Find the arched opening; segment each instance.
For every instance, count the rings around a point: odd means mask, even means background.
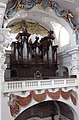
[[[56,35],[57,43],[59,43],[59,46],[60,48],[65,46],[69,44],[69,37],[70,37],[68,32],[66,28],[61,24],[54,21],[51,21],[51,24],[53,27]]]
[[[23,120],[21,119],[26,120],[66,120],[64,119],[69,120],[74,120],[74,115],[70,107],[66,104],[62,102],[58,101],[46,101],[39,103],[25,110],[19,115],[14,119],[17,120]]]
[[[56,71],[56,74],[57,78],[69,78],[69,71],[67,67],[65,66],[64,66],[60,68]]]
[[[63,74],[63,78],[68,78],[69,77],[69,73],[68,68],[64,66],[62,69]]]

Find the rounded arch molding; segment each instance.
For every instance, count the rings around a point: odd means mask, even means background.
[[[33,7],[31,11],[27,12],[29,11],[22,10],[18,11],[15,15],[15,16],[9,19],[5,20],[4,25],[5,27],[10,24],[14,24],[12,23],[17,22],[20,20],[26,20],[27,21],[39,23],[39,24],[48,29],[51,29],[52,31],[53,26],[52,28],[51,23],[49,26],[50,21],[54,21],[60,24],[66,28],[68,30],[66,31],[72,32],[72,29],[67,21],[64,20],[64,18],[58,17],[52,9],[50,8],[46,11],[45,11],[41,9],[36,6],[34,7]]]
[[[4,28],[12,26],[14,26],[14,22],[15,23],[19,22],[18,23],[21,21],[22,22],[23,21],[30,22],[36,24],[38,24],[43,27],[41,28],[45,28],[44,29],[46,35],[47,31],[51,30],[55,31],[53,25],[52,27],[51,21],[55,21],[55,22],[60,24],[68,31],[69,35],[69,41],[73,40],[72,39],[73,35],[73,30],[70,26],[68,22],[65,20],[63,19],[65,18],[59,17],[58,17],[54,11],[50,8],[49,9],[45,11],[36,6],[32,8],[33,9],[29,11],[21,10],[17,12],[16,12],[15,16],[11,18],[4,21]],[[60,47],[59,43],[58,44]],[[68,42],[70,43],[72,42]],[[55,34],[56,36],[56,33]]]

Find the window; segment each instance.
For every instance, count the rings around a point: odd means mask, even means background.
[[[60,46],[62,47],[68,44],[69,42],[69,35],[67,31],[64,27],[61,27],[60,34]]]
[[[53,21],[51,21],[52,26],[53,26],[56,37],[57,41],[60,46],[61,47],[62,47],[68,44],[69,42],[69,34],[67,30],[60,24]]]

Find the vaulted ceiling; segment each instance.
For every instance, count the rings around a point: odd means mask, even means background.
[[[6,13],[8,17],[13,17],[11,16],[15,14],[14,10],[15,11],[19,11],[17,10],[23,7],[26,11],[27,11],[31,9],[31,7],[32,9],[35,4],[35,6],[39,4],[40,4],[43,9],[45,10],[49,7],[51,7],[56,14],[57,16],[65,18],[66,21],[70,23],[70,25],[73,24],[73,30],[75,26],[79,26],[79,0],[54,0],[56,1],[52,0],[5,0],[1,1],[1,0],[0,1],[6,3],[7,5]],[[38,19],[39,22],[39,18],[37,17],[35,18]],[[41,15],[39,16],[42,16],[42,13],[40,13]],[[33,20],[34,15],[32,18]]]
[[[40,4],[40,1],[44,1],[45,4],[45,1],[52,1],[57,3],[59,8],[64,10],[68,10],[67,9],[71,11],[72,15],[73,15],[76,22],[78,23],[79,21],[79,0],[54,0],[56,1],[53,0],[21,0],[25,2],[29,1],[33,1],[37,2],[38,1]],[[2,0],[4,1],[0,0],[2,2],[6,3],[6,5],[9,1],[8,8],[14,7],[13,6],[16,2],[17,1],[22,1],[20,0]]]
[[[67,31],[68,33],[69,31],[69,41],[72,35],[73,31],[79,30],[79,0],[6,0],[0,1],[6,3],[7,7],[6,10],[6,14],[8,18],[8,23],[6,19],[5,21],[4,28],[6,27],[10,28],[12,33],[14,32],[15,33],[20,31],[20,28],[22,28],[22,26],[21,24],[25,23],[27,28],[28,25],[32,26],[30,27],[28,27],[28,31],[29,31],[33,32],[31,34],[35,31],[35,33],[40,33],[44,35],[46,34],[48,30],[55,30],[55,36],[58,29],[58,33],[56,34],[60,33],[61,27],[65,27]],[[34,29],[33,25],[34,26],[36,26],[36,29]],[[36,23],[34,24],[30,24],[30,23]],[[59,35],[57,39],[59,40]],[[42,29],[41,25],[42,26],[44,27]],[[57,44],[60,45],[60,43]],[[22,21],[24,20],[25,22]],[[29,24],[27,25],[28,22]],[[41,26],[39,26],[40,24]],[[41,31],[40,29],[41,28]]]

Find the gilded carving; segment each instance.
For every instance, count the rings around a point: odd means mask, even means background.
[[[66,9],[67,10],[65,10],[61,8],[60,7],[57,2],[49,0],[19,0],[21,1],[16,1],[14,4],[13,8],[8,8],[7,12],[6,13],[7,16],[10,17],[14,16],[15,14],[16,12],[17,14],[17,11],[23,10],[27,11],[34,7],[34,6],[38,6],[37,7],[42,9],[45,10],[47,10],[50,6],[51,10],[52,8],[53,10],[59,18],[60,17],[61,17],[65,19],[74,30],[76,27],[74,19],[74,17],[71,11]]]

